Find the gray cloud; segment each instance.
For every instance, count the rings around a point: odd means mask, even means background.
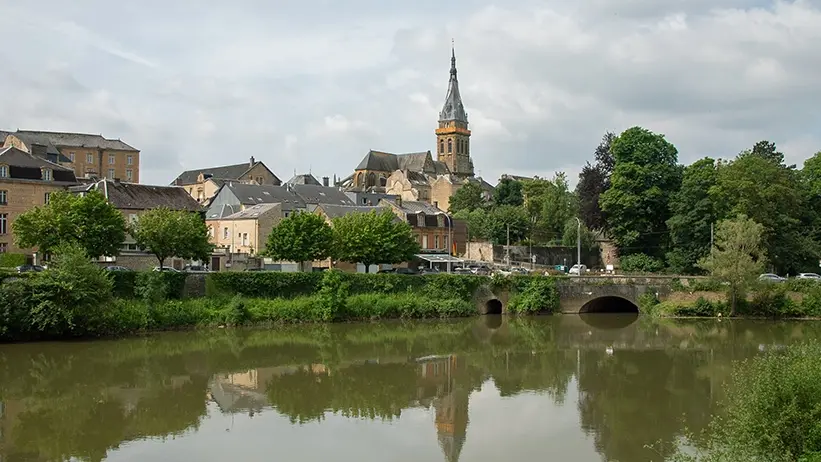
[[[564,169],[573,180],[604,132],[640,125],[664,134],[678,146],[682,163],[704,156],[728,157],[764,138],[778,142],[791,162],[799,162],[821,148],[817,108],[821,106],[821,55],[814,51],[821,36],[821,0],[772,2],[756,0],[635,0],[525,1],[503,6],[482,0],[464,0],[443,4],[427,0],[400,5],[375,0],[323,1],[311,5],[290,1],[238,0],[229,4],[207,1],[115,3],[93,0],[67,2],[35,0],[18,2],[4,10],[6,37],[20,37],[13,47],[0,48],[4,71],[0,76],[0,127],[80,131],[120,138],[142,149],[143,181],[166,184],[182,169],[261,159],[283,178],[310,169],[318,176],[347,175],[369,148],[398,152],[434,149],[434,128],[447,83],[451,37],[455,39],[462,92],[471,122],[475,163],[482,175],[494,181],[503,172],[546,175]]]

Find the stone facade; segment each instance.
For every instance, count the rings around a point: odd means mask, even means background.
[[[202,204],[208,203],[224,184],[229,183],[268,185],[281,186],[281,180],[262,162],[256,161],[252,156],[248,163],[214,167],[186,171],[181,173],[172,184],[183,187],[192,197]]]
[[[210,233],[212,243],[218,248],[229,249],[230,253],[239,254],[256,255],[264,249],[271,231],[283,218],[282,204],[277,203],[250,206],[240,212],[221,218],[206,220]]]

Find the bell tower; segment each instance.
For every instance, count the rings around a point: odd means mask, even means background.
[[[437,139],[436,151],[438,160],[445,163],[454,175],[462,178],[474,176],[473,162],[470,156],[470,133],[467,116],[461,97],[458,84],[455,51],[452,46],[452,53],[450,75],[448,90],[443,108],[440,113],[438,127],[435,132]]]

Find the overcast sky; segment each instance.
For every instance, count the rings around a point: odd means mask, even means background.
[[[704,156],[731,157],[761,138],[775,141],[790,161],[800,164],[821,147],[821,0],[773,2],[758,0],[618,0],[490,1],[280,0],[148,0],[121,2],[102,0],[0,0],[4,47],[0,47],[0,130],[34,129],[96,133],[123,140],[141,150],[142,182],[168,184],[181,170],[242,162],[252,156],[265,162],[284,182],[295,173],[311,171],[317,176],[348,176],[369,149],[399,152],[434,150],[436,121],[447,89],[451,39],[455,40],[461,90],[473,133],[471,147],[477,173],[494,183],[502,173],[548,176],[566,170],[573,183],[604,132],[640,125],[663,134],[678,147],[683,164]]]

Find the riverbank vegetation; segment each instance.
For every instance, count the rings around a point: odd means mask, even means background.
[[[731,380],[725,385],[726,395],[721,412],[717,413],[705,433],[693,437],[697,450],[683,451],[672,458],[678,462],[821,462],[821,377],[821,368],[817,367],[821,359],[821,346],[815,343],[801,346],[790,347],[784,351],[774,351],[742,363],[734,370]]]
[[[477,314],[476,293],[480,286],[500,287],[511,292],[511,313],[555,312],[558,308],[558,294],[553,278],[529,277],[494,278],[450,274],[415,276],[396,274],[360,274],[329,271],[320,273],[226,272],[192,276],[183,273],[161,272],[106,272],[88,260],[83,249],[75,245],[57,248],[52,266],[48,271],[17,276],[0,284],[0,340],[32,340],[52,338],[114,336],[144,331],[226,326],[270,325],[286,323],[329,322],[402,318],[406,319],[463,317]]]

